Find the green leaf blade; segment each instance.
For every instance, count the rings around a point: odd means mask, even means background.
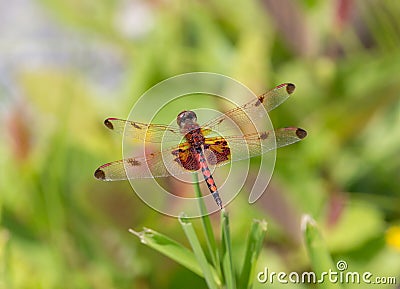
[[[247,240],[245,255],[239,279],[239,288],[251,288],[253,283],[252,277],[256,269],[257,260],[261,251],[263,242],[267,229],[267,223],[263,220],[254,220]]]
[[[310,258],[312,267],[317,277],[318,276],[323,276],[325,273],[336,269],[332,259],[325,243],[322,237],[318,228],[315,220],[308,215],[304,215],[302,219],[302,229],[306,247],[308,254]],[[326,278],[325,282],[318,283],[319,288],[328,289],[338,289],[343,287],[339,283],[335,283],[329,282],[328,278]]]
[[[185,217],[180,217],[179,220],[193,250],[196,259],[198,264],[202,271],[207,284],[210,289],[217,289],[221,286],[221,282],[217,274],[215,269],[208,261],[204,252],[202,248],[199,240],[191,222],[189,222]]]
[[[140,232],[137,232],[131,229],[128,231],[130,232],[139,238],[142,243],[151,248],[170,258],[193,272],[201,277],[204,277],[203,272],[197,261],[195,255],[188,248],[164,235],[148,228],[144,228],[144,230]]]
[[[226,285],[227,288],[232,289],[236,289],[236,284],[235,273],[233,263],[230,232],[229,223],[229,217],[227,212],[223,208],[221,211],[221,226],[222,246],[221,263]]]

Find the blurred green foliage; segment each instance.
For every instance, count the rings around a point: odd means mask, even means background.
[[[267,241],[261,253],[259,267],[283,272],[310,270],[300,231],[300,216],[305,212],[317,219],[334,260],[346,260],[351,271],[370,271],[376,276],[396,276],[400,282],[400,246],[385,240],[385,231],[400,224],[400,80],[400,2],[387,0],[273,1],[192,1],[43,0],[35,2],[54,23],[80,37],[82,46],[92,45],[114,50],[121,63],[122,77],[112,91],[104,91],[88,79],[83,68],[52,65],[35,67],[21,66],[12,77],[19,95],[2,88],[2,141],[0,145],[0,288],[182,288],[189,283],[192,288],[206,288],[204,281],[191,272],[143,246],[127,232],[128,228],[151,227],[181,242],[185,240],[177,220],[159,214],[148,208],[132,191],[128,183],[102,183],[93,178],[94,169],[104,162],[120,158],[120,138],[110,135],[101,123],[108,115],[124,118],[140,95],[157,82],[181,73],[196,71],[207,71],[225,74],[240,81],[257,93],[261,93],[283,82],[293,82],[298,86],[295,95],[270,115],[275,127],[298,125],[308,131],[308,137],[301,143],[279,150],[274,176],[268,190],[255,205],[247,204],[248,187],[229,205],[233,251],[244,254],[244,234],[251,218],[268,219]],[[62,47],[54,43],[50,50],[58,51]],[[305,288],[309,285],[295,284],[290,288]],[[399,233],[390,236],[391,240],[400,240]],[[254,281],[254,289],[266,286]],[[113,78],[116,71],[111,70],[106,78]],[[270,284],[270,288],[280,288],[283,284]],[[393,284],[378,288],[396,288]]]

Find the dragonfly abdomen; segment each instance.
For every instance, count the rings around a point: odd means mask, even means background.
[[[215,182],[210,171],[203,153],[202,151],[198,154],[199,156],[199,162],[202,173],[207,186],[213,197],[218,206],[222,209],[222,201],[220,198],[218,190],[215,184]]]

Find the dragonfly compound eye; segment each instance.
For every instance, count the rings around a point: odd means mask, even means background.
[[[192,122],[196,122],[197,121],[197,117],[195,113],[192,111],[182,111],[177,117],[177,123],[180,127],[182,124],[183,123],[188,121]]]

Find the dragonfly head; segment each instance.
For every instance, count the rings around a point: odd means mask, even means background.
[[[197,122],[197,118],[196,114],[192,111],[182,111],[182,112],[178,114],[177,119],[177,123],[181,129],[182,128],[184,127],[186,123],[193,123]]]

